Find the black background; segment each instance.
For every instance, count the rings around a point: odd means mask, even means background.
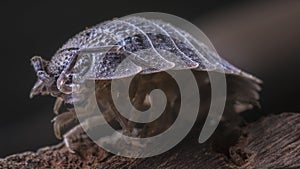
[[[198,1],[189,1],[185,0],[177,1],[156,1],[150,0],[118,1],[114,0],[98,1],[38,1],[28,0],[26,1],[3,1],[1,7],[1,61],[0,70],[1,86],[0,91],[1,95],[0,142],[0,158],[10,154],[27,150],[35,150],[39,147],[53,144],[59,142],[54,136],[52,128],[51,120],[54,116],[52,109],[55,99],[49,96],[38,96],[33,99],[29,99],[29,93],[36,79],[35,74],[29,62],[30,58],[35,55],[40,55],[49,60],[53,54],[66,40],[86,27],[91,26],[114,17],[118,17],[138,12],[157,11],[173,14],[191,21],[199,17],[206,16],[217,11],[225,9],[236,8],[249,2],[243,1],[222,1],[216,0]],[[249,71],[264,80],[264,89],[262,93],[262,110],[256,110],[256,113],[276,113],[284,111],[300,111],[299,100],[299,57],[300,51],[299,47],[300,41],[299,30],[292,29],[296,32],[291,42],[293,45],[287,44],[284,52],[280,53],[268,52],[260,57],[266,57],[262,60],[267,64],[272,63],[272,57],[278,55],[284,62],[270,67],[272,71],[266,71],[259,69],[255,69],[255,65],[247,67]],[[240,41],[247,41],[247,39],[243,39]],[[271,30],[277,27],[270,27]]]

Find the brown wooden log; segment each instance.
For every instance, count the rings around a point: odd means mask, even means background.
[[[106,152],[94,144],[88,139],[77,140],[76,143],[80,144],[82,150],[80,155],[71,154],[62,143],[55,146],[41,148],[36,152],[28,152],[12,155],[0,160],[0,168],[39,168],[43,169],[48,168],[102,168],[106,169],[111,168],[171,168],[190,169],[195,168],[212,169],[221,168],[230,169],[234,168],[249,169],[255,168],[259,169],[272,168],[285,168],[293,169],[300,168],[300,114],[296,113],[283,113],[279,115],[271,115],[253,123],[249,124],[243,129],[247,135],[241,136],[238,144],[229,148],[233,158],[237,155],[237,158],[244,157],[239,155],[239,149],[246,149],[249,153],[249,157],[245,158],[245,163],[239,163],[238,159],[233,160],[221,153],[217,153],[209,142],[200,145],[197,141],[198,133],[192,133],[178,145],[169,151],[160,155],[153,157],[141,159],[134,159],[117,156]]]

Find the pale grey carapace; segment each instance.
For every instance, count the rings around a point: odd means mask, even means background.
[[[260,85],[261,81],[255,77],[238,69],[219,56],[216,52],[203,43],[199,41],[187,32],[175,27],[168,23],[158,20],[147,19],[140,17],[126,17],[104,22],[83,31],[68,40],[55,54],[49,62],[38,56],[33,57],[31,60],[38,77],[37,81],[31,92],[31,97],[38,94],[49,94],[57,98],[54,108],[54,112],[58,114],[53,121],[55,133],[58,138],[61,138],[61,129],[66,125],[76,121],[76,117],[74,109],[70,109],[62,113],[60,112],[62,103],[70,103],[79,102],[72,95],[72,89],[79,85],[82,79],[87,79],[96,80],[96,87],[98,104],[104,112],[105,119],[109,121],[112,125],[114,121],[119,123],[119,128],[125,130],[128,135],[137,125],[120,116],[113,104],[110,94],[110,83],[112,79],[120,79],[132,76],[136,76],[133,82],[133,87],[130,93],[130,98],[134,106],[144,109],[149,104],[147,97],[150,92],[157,86],[164,88],[169,102],[166,109],[166,115],[155,121],[142,127],[140,136],[154,135],[164,130],[171,125],[177,113],[172,113],[175,109],[179,109],[176,105],[178,100],[174,99],[179,95],[176,85],[171,82],[165,72],[168,70],[191,70],[196,78],[199,86],[199,91],[204,93],[201,97],[204,103],[210,99],[209,88],[209,82],[207,82],[207,72],[224,72],[227,79],[227,100],[223,119],[226,119],[226,115],[231,116],[236,113],[249,109],[258,104]],[[73,151],[69,144],[73,137],[83,132],[79,124],[64,134],[64,140],[70,151]],[[207,111],[207,105],[199,111]],[[80,82],[75,84],[73,80],[77,80]],[[118,65],[123,64],[121,68]]]

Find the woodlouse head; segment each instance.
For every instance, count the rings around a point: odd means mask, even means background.
[[[58,52],[52,57],[51,61],[44,60],[43,58],[39,56],[35,56],[31,58],[31,63],[36,73],[38,79],[31,91],[30,96],[31,98],[36,95],[40,94],[45,95],[59,96],[63,94],[59,85],[59,80],[62,74],[69,65],[71,59],[74,55],[75,54],[74,50],[62,50]]]
[[[37,81],[31,91],[30,96],[31,98],[36,95],[41,94],[46,95],[44,94],[49,94],[49,92],[48,88],[53,85],[55,81],[55,77],[48,73],[47,69],[49,65],[50,62],[46,60],[39,56],[35,56],[31,58],[31,63],[35,71],[38,78]]]

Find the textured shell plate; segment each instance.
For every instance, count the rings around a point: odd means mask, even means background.
[[[83,31],[76,35],[72,38],[58,50],[54,57],[52,57],[52,63],[57,63],[62,60],[70,60],[70,58],[62,58],[62,53],[71,49],[76,49],[76,53],[80,55],[74,68],[74,75],[84,69],[84,74],[79,75],[89,79],[113,79],[131,76],[139,73],[146,74],[169,70],[193,69],[201,71],[215,71],[242,76],[260,83],[260,80],[244,72],[232,65],[222,58],[213,50],[209,48],[203,43],[197,40],[187,32],[175,27],[168,23],[158,20],[151,20],[140,17],[126,17],[104,22]],[[103,51],[104,48],[111,48],[118,48],[118,51],[112,50]]]

